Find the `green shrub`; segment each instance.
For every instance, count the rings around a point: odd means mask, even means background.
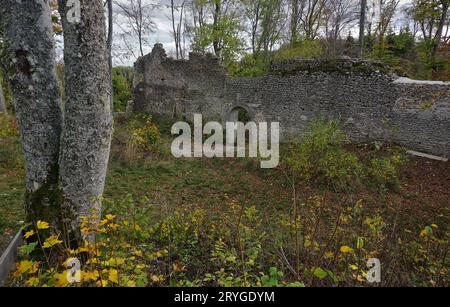
[[[128,162],[134,162],[155,154],[165,154],[163,142],[159,128],[153,120],[152,116],[144,114],[138,114],[131,117],[127,117],[115,116],[115,127],[114,134],[115,144],[121,158]]]
[[[369,168],[369,174],[371,181],[375,186],[381,190],[392,190],[397,191],[400,187],[399,172],[399,168],[404,162],[403,157],[397,154],[390,157],[380,158],[376,158],[372,159]]]
[[[153,121],[151,116],[145,115],[141,115],[133,121],[132,121],[129,129],[128,130],[130,137],[129,141],[138,147],[141,151],[150,151],[155,144],[159,141],[160,137],[160,133],[158,128]]]
[[[265,75],[267,70],[267,65],[262,55],[256,57],[252,54],[247,54],[249,55],[244,56],[242,60],[238,64],[237,62],[234,66],[230,66],[231,75],[237,77],[256,77]]]
[[[132,77],[130,72],[131,68],[123,67],[114,67],[113,70],[113,91],[114,111],[118,112],[122,112],[126,111],[126,107],[128,102],[132,97]]]
[[[299,58],[306,58],[304,59],[316,58],[322,56],[324,52],[320,41],[314,40],[303,40],[298,42],[293,46],[289,45],[287,46],[283,46],[276,52],[274,57],[274,61],[279,61],[288,59]]]
[[[300,143],[293,146],[293,150],[290,156],[287,160],[288,165],[301,180],[317,184],[323,184],[331,187],[336,190],[341,190],[347,188],[358,186],[363,174],[363,167],[357,156],[343,149],[342,145],[349,140],[341,130],[336,122],[330,121],[317,120],[313,122]]]

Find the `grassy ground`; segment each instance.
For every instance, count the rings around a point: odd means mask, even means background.
[[[201,239],[182,249],[187,240],[174,238],[165,243],[158,231],[152,231],[150,239],[144,236],[143,241],[160,248],[174,248],[168,264],[178,261],[187,267],[182,279],[193,281],[208,272],[214,275],[206,284],[225,284],[231,277],[219,276],[219,268],[233,272],[234,279],[239,273],[239,263],[209,263],[212,253],[217,247],[218,237],[222,238],[230,252],[250,259],[249,253],[256,249],[259,256],[251,260],[258,264],[245,264],[252,269],[241,269],[247,273],[256,274],[260,271],[265,272],[272,266],[284,271],[283,279],[289,282],[299,280],[309,285],[329,285],[339,283],[345,285],[361,284],[359,270],[368,256],[380,257],[384,264],[384,285],[449,285],[447,261],[450,207],[450,164],[411,157],[400,170],[401,188],[397,191],[381,191],[367,187],[354,191],[336,192],[324,187],[297,182],[293,185],[290,177],[283,168],[262,171],[257,161],[245,159],[175,159],[166,154],[124,155],[127,151],[121,128],[119,122],[112,151],[105,192],[105,211],[142,219],[142,225],[157,225],[177,212],[182,212],[177,223],[195,223],[187,218],[191,212],[205,212],[206,229],[195,230]],[[19,221],[23,220],[22,201],[24,171],[2,167],[0,177],[0,234],[12,235],[18,228]],[[357,154],[363,161],[390,153],[391,149],[377,150],[369,146],[350,146],[349,150]],[[435,238],[428,241],[420,235],[422,230],[432,224]],[[339,246],[348,246],[357,252],[339,254]],[[163,265],[162,274],[171,275],[169,265]],[[164,135],[170,126],[165,122],[160,124]],[[358,238],[364,238],[364,247],[356,247]],[[5,244],[10,237],[3,235],[0,244]],[[249,247],[250,242],[258,242],[259,247]],[[240,283],[232,278],[231,285]],[[170,225],[176,231],[177,225]],[[247,216],[244,220],[243,211]]]
[[[24,194],[24,180],[25,174],[21,148],[19,141],[18,130],[15,121],[9,118],[0,115],[0,253],[7,246],[20,227],[20,223],[24,220],[24,214],[22,205]]]
[[[17,171],[6,169],[0,169],[0,253],[6,248],[10,241],[18,231],[21,223],[24,219],[24,213],[22,205],[23,204],[24,188],[24,171]]]

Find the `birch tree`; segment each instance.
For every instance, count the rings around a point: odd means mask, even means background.
[[[81,240],[79,228],[80,216],[87,216],[100,207],[99,199],[103,192],[110,147],[112,127],[108,65],[104,14],[102,1],[79,0],[59,0],[59,8],[64,32],[65,88],[67,99],[65,103],[64,124],[62,119],[61,102],[55,68],[53,32],[49,2],[44,0],[1,0],[2,18],[7,18],[5,31],[6,49],[10,74],[8,78],[11,90],[25,155],[27,174],[26,180],[27,190],[25,200],[28,221],[45,220],[62,230],[71,242]]]
[[[62,204],[65,214],[65,224],[69,231],[74,232],[75,236],[78,230],[80,216],[88,216],[100,209],[100,198],[103,193],[110,150],[112,127],[112,118],[110,104],[110,94],[104,9],[101,0],[80,0],[79,20],[73,19],[72,12],[73,6],[69,5],[70,0],[59,0],[59,11],[61,16],[64,36],[65,92],[67,97],[65,103],[64,126],[61,143],[60,172],[60,180],[62,195]]]
[[[44,0],[0,0],[1,17],[6,19],[5,37],[6,55],[10,73],[8,77],[15,110],[15,115],[19,124],[26,165],[26,188],[25,205],[29,221],[45,217],[47,221],[58,224],[60,213],[60,205],[58,201],[58,161],[62,119],[61,104],[54,58],[54,47],[53,30],[49,2]]]

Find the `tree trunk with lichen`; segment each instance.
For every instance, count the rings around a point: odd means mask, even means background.
[[[49,2],[44,0],[0,0],[0,8],[5,28],[6,55],[8,60],[8,79],[15,109],[15,113],[19,126],[26,164],[26,210],[29,222],[45,218],[54,225],[58,224],[60,213],[58,194],[58,163],[62,118],[60,95],[56,74],[54,55],[54,42]]]
[[[72,12],[67,0],[58,0],[64,35],[65,91],[66,95],[64,121],[64,126],[61,144],[60,171],[60,181],[62,193],[62,207],[64,208],[66,225],[73,236],[78,237],[80,217],[92,214],[95,210],[100,208],[109,157],[112,131],[112,121],[107,52],[105,19],[102,1],[98,0],[80,0],[79,21],[74,21]]]

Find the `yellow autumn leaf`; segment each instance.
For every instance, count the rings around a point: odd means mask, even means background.
[[[58,287],[64,287],[68,286],[69,283],[67,277],[67,272],[68,272],[67,270],[60,273],[58,273],[54,276],[55,278],[55,286]]]
[[[152,275],[151,279],[152,279],[153,282],[160,282],[164,280],[164,276],[162,275]]]
[[[111,220],[115,219],[116,217],[116,216],[111,214],[107,214],[106,217],[106,219]]]
[[[24,236],[26,239],[27,239],[35,234],[34,230],[29,230],[31,231],[26,232]]]
[[[96,231],[99,233],[106,234],[107,233],[107,229],[103,227],[101,228],[100,228]]]
[[[106,260],[106,265],[113,266],[119,266],[125,263],[125,259],[117,257],[116,258],[112,258],[107,261]]]
[[[108,276],[109,281],[110,281],[117,284],[118,282],[118,271],[114,269],[111,269],[109,272],[109,278]]]
[[[86,271],[82,272],[82,277],[83,281],[95,281],[99,278],[99,274],[98,271],[94,270],[95,271]]]
[[[49,248],[55,245],[62,243],[62,241],[58,239],[58,237],[57,235],[53,235],[51,236],[45,240],[44,245],[43,243],[43,248]]]
[[[127,283],[127,287],[136,287],[136,282],[133,280],[129,280]]]
[[[38,222],[37,220],[37,229],[47,229],[51,226],[48,225],[50,224],[44,221],[39,220]]]
[[[32,274],[37,272],[39,264],[37,262],[26,260],[22,260],[17,266],[17,268],[14,274],[16,277],[21,275],[25,273],[29,273]]]
[[[327,251],[324,256],[326,259],[330,259],[334,257],[334,253],[330,251]]]
[[[96,284],[98,287],[107,287],[108,283],[108,281],[103,279],[102,280],[98,280]]]
[[[143,252],[139,250],[135,250],[132,252],[135,256],[142,257],[143,257]]]
[[[39,284],[39,279],[35,277],[33,277],[29,278],[26,282],[26,285],[30,287],[37,287]]]
[[[164,256],[168,254],[168,251],[165,249],[163,249],[158,251],[155,253],[155,255],[158,259],[159,258]]]
[[[343,253],[352,253],[353,251],[353,249],[347,246],[341,246],[340,251]]]
[[[113,230],[117,230],[119,227],[119,225],[115,223],[111,223],[107,226]]]

